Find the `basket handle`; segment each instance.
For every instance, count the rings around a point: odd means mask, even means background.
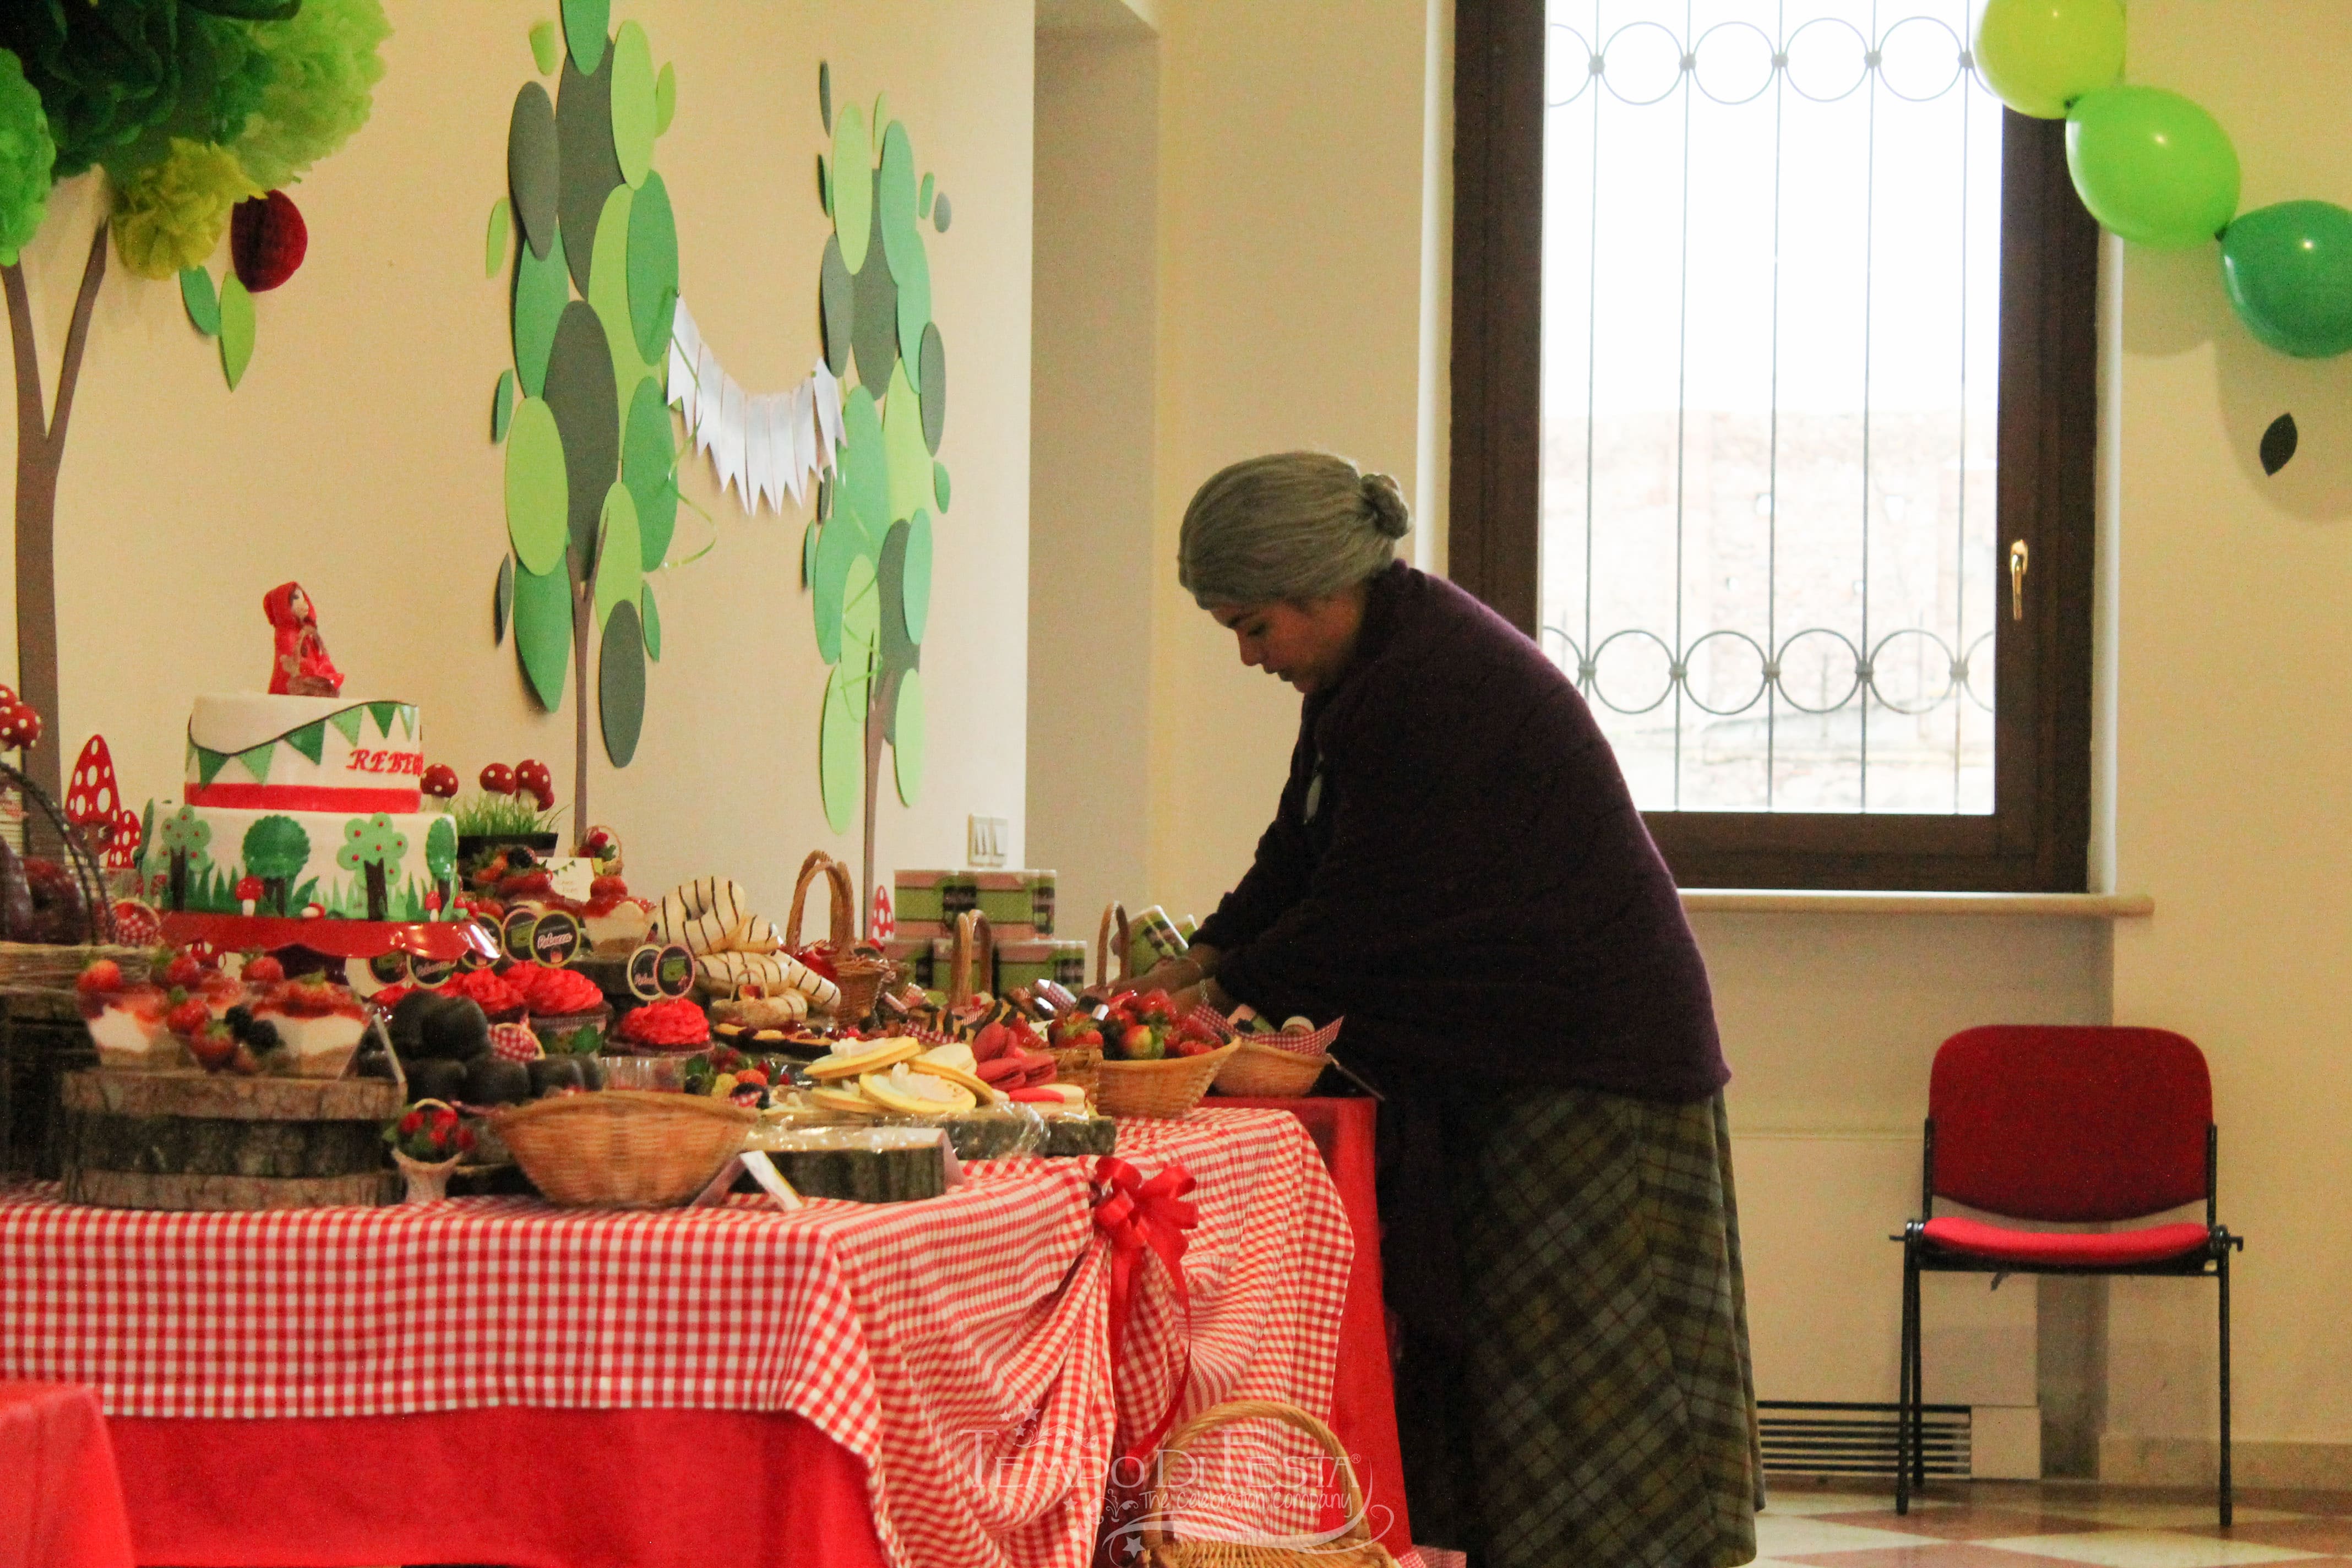
[[[986,915],[976,910],[963,911],[957,916],[949,998],[950,1011],[962,1005],[976,993],[973,972],[976,959],[985,964],[992,984],[993,935]]]
[[[1363,1498],[1347,1452],[1328,1427],[1307,1411],[1286,1403],[1239,1399],[1218,1405],[1198,1415],[1177,1428],[1165,1442],[1150,1510],[1142,1523],[1142,1544],[1148,1551],[1173,1539],[1163,1535],[1158,1522],[1167,1517],[1166,1479],[1178,1468],[1171,1462],[1189,1445],[1213,1430],[1247,1420],[1269,1420],[1299,1431],[1318,1444],[1336,1462],[1347,1505],[1349,1523],[1339,1537],[1328,1544],[1332,1547],[1361,1546],[1371,1543]]]
[[[1112,978],[1108,973],[1113,954],[1112,936],[1115,924],[1117,936],[1118,980],[1129,979],[1130,921],[1123,903],[1114,900],[1104,909],[1097,936],[1094,984],[1099,987],[1110,984]]]
[[[800,949],[806,896],[813,882],[820,874],[827,878],[830,899],[828,920],[828,942],[844,951],[857,939],[856,899],[845,868],[822,848],[812,850],[803,862],[796,880],[784,936],[788,950]]]

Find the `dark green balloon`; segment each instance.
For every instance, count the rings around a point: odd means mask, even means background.
[[[2222,235],[2221,260],[2224,286],[2236,313],[2258,340],[2282,353],[2303,358],[2328,358],[2352,350],[2352,211],[2328,202],[2304,199],[2259,208],[2236,219]]]

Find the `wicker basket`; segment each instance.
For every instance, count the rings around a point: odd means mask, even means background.
[[[827,879],[830,895],[828,942],[835,951],[837,986],[842,994],[835,1016],[845,1025],[863,1024],[872,1015],[878,996],[894,980],[895,967],[876,944],[858,940],[856,897],[846,868],[822,849],[812,851],[803,862],[795,887],[785,933],[786,948],[798,952],[807,890],[820,873]]]
[[[1327,1054],[1304,1055],[1243,1037],[1237,1041],[1238,1051],[1217,1073],[1214,1085],[1219,1092],[1229,1095],[1259,1097],[1297,1097],[1308,1094],[1331,1059]]]
[[[986,916],[976,910],[961,911],[956,919],[950,975],[946,988],[950,1011],[960,1008],[982,988],[979,982],[985,980],[993,986],[993,934]]]
[[[1130,939],[1130,921],[1122,903],[1115,900],[1103,910],[1097,934],[1094,981],[1095,988],[1106,990],[1129,979],[1129,952]],[[1115,951],[1118,973],[1114,978],[1109,973]],[[1112,939],[1115,931],[1117,941],[1115,950]]]
[[[1149,1061],[1103,1060],[1098,1067],[1099,1079],[1095,1098],[1099,1108],[1109,1115],[1171,1118],[1184,1115],[1200,1102],[1214,1079],[1237,1052],[1239,1041],[1203,1055]]]
[[[1394,1568],[1394,1557],[1370,1535],[1362,1494],[1344,1447],[1322,1422],[1295,1405],[1265,1401],[1234,1401],[1210,1408],[1179,1428],[1167,1441],[1159,1471],[1164,1482],[1139,1530],[1145,1562],[1152,1568]],[[1348,1508],[1348,1524],[1337,1538],[1264,1544],[1226,1541],[1178,1542],[1164,1531],[1171,1503],[1164,1489],[1165,1478],[1184,1476],[1187,1468],[1175,1461],[1183,1450],[1204,1435],[1223,1426],[1248,1420],[1266,1420],[1286,1426],[1314,1439],[1335,1462]]]
[[[609,1090],[595,1093],[555,1096],[495,1114],[491,1123],[525,1173],[548,1201],[561,1205],[595,1207],[664,1207],[680,1205],[696,1196],[741,1145],[757,1121],[755,1113],[707,1097],[659,1092]]]
[[[1090,1103],[1099,1104],[1103,1052],[1099,1047],[1064,1047],[1048,1045],[1046,1050],[1055,1059],[1056,1067],[1055,1082],[1076,1086],[1082,1090]]]

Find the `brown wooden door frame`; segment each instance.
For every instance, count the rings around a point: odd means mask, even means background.
[[[1996,619],[1995,812],[1982,816],[1868,814],[1648,812],[1646,822],[1682,886],[2081,891],[2086,887],[2090,821],[2098,230],[2075,196],[2065,164],[2063,125],[2004,112],[1997,549],[2023,539],[2031,554],[2024,620]],[[1533,637],[1537,633],[1539,566],[1542,202],[1546,14],[1544,0],[1456,0],[1455,162],[1449,574]]]

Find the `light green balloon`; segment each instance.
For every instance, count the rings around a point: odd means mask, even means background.
[[[925,712],[919,671],[909,669],[901,676],[896,697],[893,750],[895,784],[903,805],[911,807],[918,803],[925,758]]]
[[[601,627],[615,605],[637,604],[643,592],[642,548],[636,509],[627,487],[616,480],[607,491],[603,504],[593,601],[595,619]]]
[[[642,184],[651,167],[659,119],[655,74],[647,38],[641,26],[633,20],[624,24],[612,41],[611,113],[615,154],[625,180],[632,188]]]
[[[923,437],[920,399],[908,379],[906,362],[901,358],[892,371],[883,426],[883,442],[887,456],[889,521],[906,520],[930,502],[931,457]]]
[[[2043,119],[2065,118],[2070,103],[2088,93],[2114,83],[2122,72],[2125,56],[2125,16],[2118,0],[1988,0],[1976,34],[1975,59],[1986,83],[2006,105],[2022,114]]]
[[[845,266],[854,276],[863,266],[872,230],[874,154],[865,121],[856,105],[844,105],[837,114],[834,129],[834,153],[830,167],[832,189],[830,207]]]
[[[2067,116],[2067,158],[2074,185],[2095,219],[2126,241],[2153,247],[2179,248],[2212,241],[2235,217],[2240,190],[2240,163],[2229,138],[2210,114],[2187,98],[2162,89],[2129,85],[2105,88],[2077,100]]]
[[[516,556],[527,573],[562,574],[567,534],[568,492],[564,453],[554,413],[544,399],[525,397],[517,404],[509,421],[505,469],[505,502],[510,539]]]

